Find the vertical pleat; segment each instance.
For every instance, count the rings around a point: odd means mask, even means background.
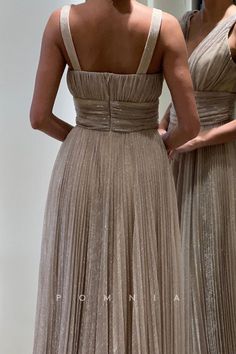
[[[174,182],[165,148],[160,136],[155,129],[129,133],[98,131],[83,128],[76,126],[69,134],[61,147],[54,165],[49,188],[45,214],[39,277],[39,286],[33,354],[93,354],[118,353],[183,354],[185,350],[181,340],[184,331],[180,257],[180,237],[178,221],[177,204],[174,189]]]
[[[236,238],[236,166],[235,162],[236,142],[202,148],[187,154],[180,154],[173,163],[173,168],[177,190],[184,257],[185,264],[190,263],[190,274],[186,274],[186,290],[187,280],[191,289],[190,302],[186,316],[186,323],[190,324],[188,337],[190,352],[195,354],[216,353],[223,354],[236,352]]]

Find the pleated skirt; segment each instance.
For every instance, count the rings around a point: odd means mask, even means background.
[[[172,164],[176,187],[183,248],[184,263],[186,267],[185,282],[185,289],[190,289],[190,296],[186,297],[185,322],[189,329],[187,343],[191,354],[236,354],[236,142],[204,147],[191,152],[179,154]]]
[[[108,353],[131,354],[185,354],[184,336],[185,332],[184,326],[183,271],[177,204],[173,175],[164,144],[157,130],[153,129],[131,132],[99,131],[76,126],[69,133],[61,145],[53,167],[48,191],[44,217],[38,280],[38,290],[35,320],[33,354],[104,354]]]

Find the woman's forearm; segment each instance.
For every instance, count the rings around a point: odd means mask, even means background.
[[[202,146],[207,146],[212,145],[223,144],[231,141],[236,140],[236,120],[234,120],[230,122],[218,127],[213,128],[209,130],[205,130],[201,131],[199,135],[201,138],[202,142]]]
[[[47,119],[42,120],[37,123],[33,124],[32,125],[33,128],[39,130],[56,139],[60,141],[64,141],[70,130],[75,127],[57,117],[53,114],[51,114],[51,116]]]
[[[187,142],[192,139],[195,138],[198,132],[199,131],[192,130],[190,126],[188,130],[181,128],[183,127],[175,126],[174,128],[170,130],[166,133],[162,135],[162,137],[167,149],[167,151],[170,151],[175,149],[179,147]]]

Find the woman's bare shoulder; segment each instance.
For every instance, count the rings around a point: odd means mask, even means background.
[[[189,17],[193,12],[194,11],[186,11],[181,18],[178,18],[174,16],[169,13],[165,12],[163,12],[163,19],[162,30],[163,28],[162,34],[169,36],[171,36],[174,38],[179,35],[180,29],[182,33],[185,32],[187,21]]]
[[[61,11],[63,6],[62,6],[53,10],[48,16],[44,30],[44,36],[46,37],[53,42],[60,45],[62,41],[60,31],[61,33],[60,25],[60,21]]]
[[[180,25],[179,21],[176,17],[169,13],[165,12],[163,12],[162,19],[162,36],[170,36],[174,37],[177,31],[177,33],[178,33],[180,29]]]

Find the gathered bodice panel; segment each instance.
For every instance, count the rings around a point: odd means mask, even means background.
[[[236,98],[236,94],[228,92],[214,91],[195,91],[195,97],[199,116],[201,125],[201,127],[205,127],[205,128],[219,125],[224,124],[228,122],[233,119],[234,107],[235,102]],[[176,125],[177,123],[177,116],[173,103],[170,110],[170,123]]]
[[[135,131],[156,128],[158,121],[159,97],[162,91],[163,78],[162,74],[134,75],[123,75],[108,73],[95,73],[69,70],[67,76],[67,81],[69,89],[73,96],[76,111],[77,115],[76,120],[77,125],[88,127],[92,129],[120,131]]]

